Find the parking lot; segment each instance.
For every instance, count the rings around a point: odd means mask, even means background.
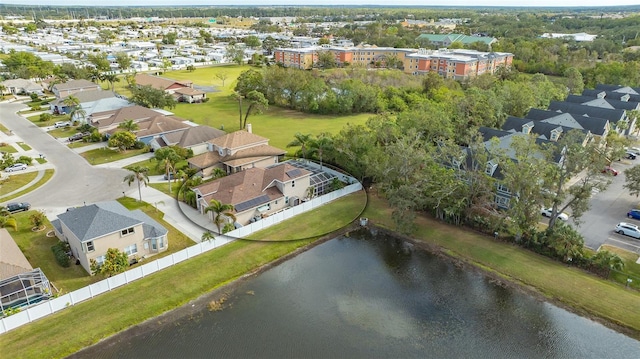
[[[580,218],[581,223],[578,227],[578,231],[584,236],[586,246],[595,250],[604,244],[615,246],[640,254],[640,240],[615,233],[614,230],[615,225],[620,222],[629,222],[640,226],[640,220],[629,219],[625,216],[630,209],[640,207],[640,198],[629,195],[628,191],[623,188],[625,181],[624,170],[637,164],[640,165],[640,158],[635,160],[625,160],[621,162],[613,162],[612,167],[619,171],[619,175],[611,178],[612,182],[609,187],[605,191],[593,193],[590,205],[591,209]]]

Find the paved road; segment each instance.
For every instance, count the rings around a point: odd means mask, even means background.
[[[19,198],[19,200],[29,202],[36,208],[43,208],[47,213],[49,209],[57,211],[62,208],[100,201],[111,200],[122,196],[122,191],[130,191],[130,187],[123,183],[123,178],[128,174],[126,170],[111,168],[98,168],[90,166],[82,157],[29,121],[14,113],[26,107],[23,103],[0,103],[0,117],[2,124],[40,153],[46,154],[46,159],[56,167],[56,173],[49,182],[39,188]]]
[[[616,234],[612,231],[616,224],[622,221],[634,222],[640,226],[640,221],[630,220],[625,217],[629,209],[639,207],[640,199],[628,194],[628,191],[623,188],[625,181],[624,170],[635,165],[640,165],[640,160],[621,162],[615,162],[612,166],[621,172],[617,177],[611,177],[612,182],[605,192],[594,193],[591,200],[591,209],[582,216],[579,231],[584,237],[586,246],[595,250],[604,244],[612,245],[636,252],[640,253],[640,241],[632,238]]]

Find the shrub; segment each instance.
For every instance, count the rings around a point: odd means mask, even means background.
[[[33,104],[31,105],[30,106],[30,110],[33,111],[39,111],[41,108],[40,104]]]
[[[39,96],[35,93],[32,93],[31,92],[30,97],[34,102],[38,100]]]
[[[69,247],[67,243],[60,241],[53,246],[51,248],[57,261],[59,265],[66,268],[70,266],[70,262],[69,257],[67,254]]]
[[[52,114],[48,113],[43,113],[39,115],[39,121],[41,122],[45,122],[49,121],[53,118]]]
[[[133,146],[134,149],[141,149],[145,148],[146,144],[144,142],[140,141],[136,141]]]
[[[78,132],[92,132],[96,129],[94,127],[89,124],[85,123],[76,128]]]
[[[17,163],[23,163],[27,165],[31,165],[33,161],[33,159],[31,157],[23,155],[24,156],[20,156],[17,161],[19,162]]]

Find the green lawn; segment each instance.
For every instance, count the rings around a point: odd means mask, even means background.
[[[602,249],[616,254],[622,258],[625,265],[622,272],[611,272],[610,278],[625,285],[627,282],[627,278],[633,279],[629,286],[640,290],[640,264],[637,262],[639,255],[635,253],[623,250],[613,246],[603,245]]]
[[[118,332],[180,306],[289,253],[312,242],[313,238],[308,240],[277,242],[259,242],[238,240],[135,282],[14,330],[0,336],[0,345],[3,353],[10,353],[13,358],[62,358]],[[303,237],[307,237],[318,231],[296,218],[275,226],[281,229],[293,227]],[[362,207],[362,194],[359,200],[348,197],[338,200],[331,205],[341,206],[343,201],[353,203],[353,210],[348,217],[356,217]],[[327,223],[340,219],[337,214],[324,210],[323,214],[328,213]]]
[[[192,72],[184,70],[166,72],[163,77],[179,80],[189,80],[199,85],[215,86],[218,92],[208,93],[209,102],[196,104],[179,103],[172,111],[179,117],[201,124],[231,132],[239,129],[239,122],[238,103],[230,97],[236,84],[236,79],[241,72],[250,69],[250,66],[242,66],[232,65],[203,68],[199,68]],[[364,124],[372,114],[364,114],[337,116],[327,116],[303,113],[272,106],[262,114],[250,116],[248,122],[252,124],[253,132],[270,140],[270,144],[279,148],[286,149],[286,145],[291,142],[296,132],[307,133],[317,135],[323,132],[338,133],[347,123],[354,124]],[[126,87],[126,81],[122,80],[116,84],[116,92],[130,97],[130,92]],[[228,76],[223,87],[221,81],[214,76],[221,72],[226,72]],[[290,148],[288,153],[293,154],[296,149]]]
[[[119,151],[108,148],[99,148],[95,149],[81,153],[80,155],[86,159],[90,164],[95,165],[111,162],[127,158],[142,154],[148,151],[145,149],[136,149],[123,151]]]
[[[423,215],[419,215],[416,220],[419,229],[413,235],[417,240],[443,248],[445,253],[511,281],[536,290],[547,298],[559,301],[583,314],[596,316],[631,329],[633,337],[640,338],[640,310],[629,310],[637,307],[640,302],[640,292],[627,289],[622,285],[601,278],[510,244],[496,241],[489,237],[448,225]],[[394,228],[390,209],[384,200],[372,195],[365,214],[374,224],[389,228]]]
[[[23,149],[26,151],[28,151],[32,149],[28,144],[21,142],[16,143]]]
[[[0,131],[8,135],[10,134],[10,132],[4,125],[0,124]]]
[[[13,146],[6,144],[4,146],[0,146],[0,152],[16,153],[17,151]]]
[[[14,198],[21,196],[38,188],[48,182],[48,180],[52,177],[54,173],[54,169],[47,169],[41,179],[33,185],[26,188],[12,195],[3,197],[2,194],[9,193],[23,187],[36,177],[37,173],[38,172],[34,172],[17,175],[12,175],[10,180],[1,184],[0,187],[0,201],[8,201]],[[39,161],[41,159],[35,159]]]
[[[69,121],[69,116],[67,115],[53,115],[50,121],[40,121],[40,115],[34,115],[26,117],[29,121],[33,122],[36,126],[41,127],[54,126],[55,122],[62,121]]]
[[[182,182],[181,180],[173,181],[172,179],[171,184],[171,193],[169,190],[169,185],[166,181],[154,183],[150,183],[149,186],[162,192],[172,197],[175,197],[177,192],[181,187],[182,186]]]

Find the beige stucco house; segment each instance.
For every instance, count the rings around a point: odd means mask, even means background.
[[[131,262],[164,251],[168,248],[168,230],[140,210],[130,211],[116,201],[108,201],[70,209],[66,212],[58,215],[58,219],[51,222],[59,239],[69,243],[72,254],[80,263],[87,272],[91,273],[90,264],[92,258],[100,264],[104,261],[106,252],[110,248],[115,248],[126,253]]]
[[[268,145],[268,139],[252,133],[250,125],[247,125],[247,131],[243,130],[237,131],[208,141],[206,152],[188,159],[189,167],[196,168],[202,172],[202,177],[209,177],[214,168],[221,168],[225,173],[230,174],[253,168],[263,168],[278,163],[280,159],[287,151]]]
[[[250,168],[201,185],[194,188],[196,194],[198,210],[204,215],[205,209],[213,199],[225,204],[233,205],[237,224],[244,225],[289,207],[299,204],[309,193],[311,171],[295,167],[287,163],[282,163],[266,168]],[[212,220],[213,213],[209,212],[209,216]]]

